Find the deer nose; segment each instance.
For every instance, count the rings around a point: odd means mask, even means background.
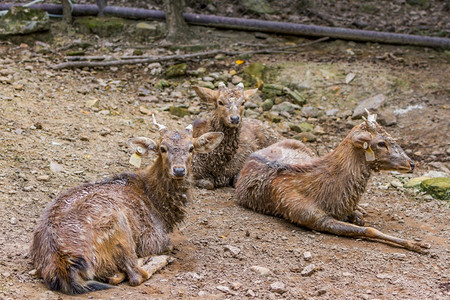
[[[414,168],[415,168],[415,164],[412,162],[408,163],[410,164],[410,171],[408,172],[413,172]]]
[[[238,116],[234,116],[230,117],[230,122],[233,124],[239,124],[240,120],[240,117]]]
[[[184,177],[186,175],[186,171],[184,167],[174,167],[173,170],[173,175],[177,177]]]

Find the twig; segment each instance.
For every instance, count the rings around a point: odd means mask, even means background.
[[[183,61],[214,56],[220,54],[231,56],[240,56],[252,54],[264,54],[286,52],[285,50],[312,45],[329,39],[327,36],[314,41],[301,44],[288,46],[277,48],[262,49],[258,50],[243,52],[233,51],[217,50],[187,54],[156,57],[150,57],[134,59],[124,59],[108,61],[75,61],[62,63],[51,66],[53,69],[58,70],[66,68],[93,67],[102,67],[123,65],[138,64],[167,61],[175,60],[176,61]]]

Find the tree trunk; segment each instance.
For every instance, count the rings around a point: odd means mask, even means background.
[[[164,0],[164,10],[166,19],[166,23],[167,31],[166,40],[176,43],[182,42],[186,42],[189,38],[191,34],[190,30],[188,26],[183,17],[184,0]]]
[[[68,0],[61,0],[61,2],[63,10],[63,21],[68,24],[71,24],[72,22],[72,15],[71,8],[70,4]]]

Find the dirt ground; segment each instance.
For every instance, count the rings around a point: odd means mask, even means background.
[[[203,115],[210,108],[200,104],[190,88],[197,81],[197,76],[186,76],[170,80],[172,86],[158,90],[155,86],[163,75],[154,75],[143,65],[113,68],[54,71],[49,67],[64,54],[63,46],[76,37],[97,44],[86,51],[88,55],[129,54],[133,47],[117,38],[107,39],[84,35],[69,37],[56,36],[51,47],[56,53],[37,53],[33,45],[0,42],[0,97],[0,293],[0,299],[243,299],[448,299],[450,295],[450,225],[449,203],[406,190],[394,182],[402,182],[431,170],[448,172],[450,140],[449,108],[450,72],[448,52],[430,49],[338,41],[331,41],[307,47],[294,54],[253,55],[238,67],[234,57],[187,62],[189,71],[205,66],[207,73],[242,69],[250,63],[261,61],[267,64],[293,63],[293,70],[308,70],[320,77],[309,91],[308,105],[319,107],[322,116],[306,120],[324,129],[310,146],[322,155],[337,145],[354,124],[346,110],[355,108],[357,100],[381,92],[388,96],[390,109],[407,109],[397,115],[397,123],[387,129],[418,165],[414,175],[383,173],[373,175],[361,203],[368,213],[366,223],[386,233],[409,239],[420,240],[431,245],[430,254],[423,255],[378,242],[333,236],[304,229],[280,219],[255,213],[235,205],[232,187],[209,191],[195,188],[185,221],[173,235],[173,262],[139,287],[122,284],[114,289],[73,297],[49,291],[33,274],[28,252],[33,230],[45,205],[62,190],[131,169],[126,141],[133,136],[156,137],[148,110],[156,113],[159,122],[173,128],[184,127],[199,116],[175,117],[161,107],[184,104]],[[257,39],[254,33],[234,33],[230,31],[209,30],[207,35],[216,44],[231,45],[235,42],[286,44],[303,42],[300,38],[273,36]],[[147,54],[166,54],[169,50],[155,46],[145,50]],[[282,123],[269,123],[286,137],[295,135],[282,127]],[[350,72],[357,74],[350,85],[337,84]],[[328,117],[322,112],[335,107],[339,108],[342,116]],[[269,268],[269,274],[261,275],[251,269],[255,266]],[[300,115],[295,113],[286,117],[291,122],[305,121]],[[301,271],[313,263],[315,272],[303,277]],[[328,75],[336,67],[338,75]],[[305,258],[305,252],[310,252],[312,258]]]

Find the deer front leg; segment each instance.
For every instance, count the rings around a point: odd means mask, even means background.
[[[403,239],[392,236],[385,234],[374,228],[370,227],[364,227],[355,225],[337,220],[329,216],[324,216],[318,220],[311,228],[315,230],[328,232],[333,234],[345,236],[360,237],[371,238],[390,242],[395,244],[400,245],[409,250],[414,251],[420,253],[426,253],[425,248],[429,248],[425,244],[418,242]]]
[[[353,213],[348,216],[348,221],[352,223],[359,226],[363,226],[365,224],[363,216],[363,213],[358,210],[355,210]]]

